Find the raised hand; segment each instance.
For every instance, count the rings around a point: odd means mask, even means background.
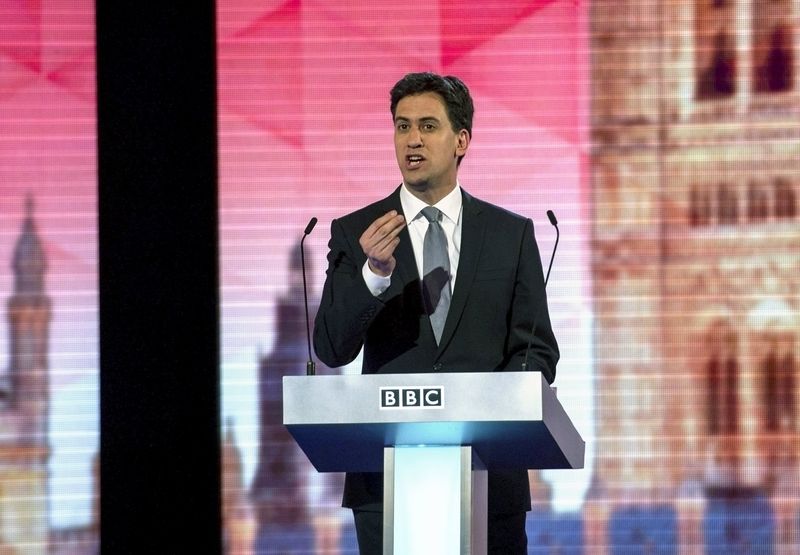
[[[400,241],[399,234],[405,226],[405,218],[395,210],[391,210],[374,221],[364,232],[360,238],[359,242],[365,255],[367,256],[370,269],[378,275],[387,276],[393,272],[396,264],[394,252]]]

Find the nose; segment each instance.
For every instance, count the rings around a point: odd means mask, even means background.
[[[417,127],[412,127],[409,132],[407,136],[407,145],[411,148],[416,148],[422,146],[422,135]]]

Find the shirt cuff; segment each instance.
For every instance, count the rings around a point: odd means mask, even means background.
[[[362,275],[366,285],[373,296],[377,296],[383,293],[389,286],[391,282],[391,274],[388,276],[381,276],[376,274],[370,269],[368,261],[366,261],[362,269]]]

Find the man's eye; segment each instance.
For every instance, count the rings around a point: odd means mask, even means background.
[[[425,124],[423,127],[424,129],[429,131],[435,129],[435,125],[433,124]]]
[[[402,123],[397,125],[397,129],[403,131],[407,130],[408,128],[408,124],[407,124]]]

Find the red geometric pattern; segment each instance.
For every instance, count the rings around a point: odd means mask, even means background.
[[[234,33],[220,39],[219,44],[218,66],[220,101],[223,114],[229,110],[242,116],[252,123],[280,137],[296,148],[302,148],[303,80],[302,37],[300,25],[300,0],[291,0],[271,11],[267,12]]]
[[[0,95],[9,96],[20,87],[27,86],[38,76],[51,77],[58,84],[79,97],[89,100],[94,100],[94,15],[92,10],[68,0],[55,0],[44,3],[40,0],[0,0],[0,66],[5,71],[0,71]]]
[[[41,0],[0,0],[0,54],[4,54],[19,64],[34,72],[40,72],[42,67],[41,54]]]
[[[491,0],[469,0],[458,2],[440,2],[440,32],[442,43],[442,66],[448,66],[458,59],[477,49],[483,44],[504,33],[514,26],[527,19],[537,11],[550,4],[554,0],[523,1]]]

